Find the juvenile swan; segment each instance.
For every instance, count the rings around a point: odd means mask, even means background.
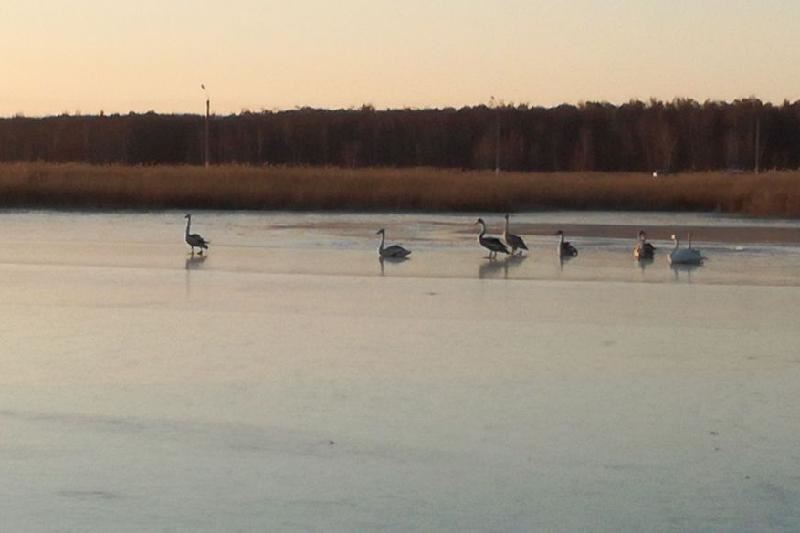
[[[501,252],[505,254],[509,254],[509,251],[505,245],[496,237],[485,237],[486,227],[485,223],[482,218],[478,218],[475,224],[480,226],[481,230],[478,236],[478,241],[480,245],[489,250],[489,258],[492,259],[496,258],[497,253]]]
[[[385,229],[381,229],[375,233],[377,235],[381,235],[381,242],[377,252],[381,258],[393,258],[397,259],[404,258],[411,254],[411,251],[399,245],[393,245],[386,247],[384,246],[385,242]]]
[[[555,233],[559,238],[559,242],[557,246],[557,252],[560,257],[574,257],[578,255],[578,250],[569,242],[564,240],[564,234],[562,230],[560,230]]]
[[[520,236],[509,233],[509,219],[510,215],[506,213],[505,218],[505,227],[503,237],[507,244],[511,249],[511,255],[515,255],[517,249],[521,250],[520,251],[520,255],[522,255],[522,250],[528,250],[528,248],[525,244],[523,240]]]
[[[645,231],[640,231],[638,235],[638,241],[633,253],[635,258],[639,260],[646,259],[653,259],[656,247],[648,242],[647,241],[647,237]]]
[[[208,249],[208,244],[210,244],[210,241],[205,240],[201,235],[197,234],[190,234],[191,218],[191,214],[186,214],[184,218],[187,220],[185,232],[185,241],[191,248],[193,255],[195,247],[201,248],[199,254],[203,256],[203,250]]]

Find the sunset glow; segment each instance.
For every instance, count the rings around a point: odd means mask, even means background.
[[[550,0],[462,1],[312,0],[296,3],[253,0],[190,0],[111,2],[103,0],[43,1],[11,0],[0,5],[0,39],[5,77],[0,87],[1,116],[141,111],[202,113],[205,99],[200,83],[207,84],[214,113],[235,113],[245,109],[288,109],[300,106],[347,108],[369,103],[378,108],[465,106],[488,102],[491,95],[502,101],[546,106],[585,100],[623,102],[633,98],[734,99],[753,95],[772,102],[800,99],[800,45],[795,23],[800,19],[800,4],[786,0],[677,2],[662,0],[631,0],[558,2]]]

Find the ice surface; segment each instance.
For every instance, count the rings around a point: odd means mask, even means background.
[[[630,240],[574,237],[582,254],[561,266],[554,256],[554,236],[529,237],[530,258],[489,263],[470,235],[472,217],[437,215],[339,215],[195,213],[192,228],[212,241],[209,257],[191,259],[182,243],[183,213],[132,214],[15,212],[0,215],[0,488],[0,531],[355,531],[794,530],[800,529],[800,335],[796,313],[800,294],[800,251],[794,246],[699,244],[710,258],[706,266],[689,272],[670,270],[663,253],[644,270],[632,262]],[[379,264],[375,230],[415,250],[409,262]],[[581,223],[637,223],[611,214],[582,215]],[[566,214],[529,215],[528,223],[561,223]],[[682,217],[662,215],[664,226],[683,223]]]

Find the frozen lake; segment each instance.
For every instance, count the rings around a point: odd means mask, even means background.
[[[459,531],[690,530],[735,531],[800,529],[800,404],[800,243],[791,240],[800,222],[751,220],[699,215],[578,213],[520,214],[511,219],[532,250],[528,259],[487,261],[475,242],[474,216],[196,212],[192,229],[213,241],[208,258],[190,258],[183,243],[183,213],[124,214],[3,211],[0,222],[0,531]],[[667,241],[653,239],[660,253],[651,265],[635,265],[631,253],[636,230],[646,225],[652,235],[694,228],[696,244],[710,259],[704,267],[675,271],[666,264]],[[380,264],[375,252],[378,228],[415,251],[408,262]],[[561,265],[555,256],[554,226],[565,227],[581,255]],[[782,231],[780,243],[747,239]],[[485,217],[494,235],[502,232],[499,216]]]

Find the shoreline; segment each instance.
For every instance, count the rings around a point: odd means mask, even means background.
[[[758,175],[720,172],[674,174],[656,178],[644,173],[563,172],[559,173],[502,173],[422,168],[263,167],[231,165],[209,167],[92,165],[77,163],[0,163],[0,209],[62,209],[135,210],[202,209],[255,211],[388,212],[503,212],[571,210],[584,211],[685,212],[779,218],[800,218],[800,171],[766,172]]]
[[[800,228],[752,226],[713,226],[691,225],[669,226],[657,225],[571,224],[515,224],[515,231],[520,234],[539,235],[551,235],[560,228],[569,236],[622,239],[629,239],[634,242],[639,230],[645,231],[649,240],[669,241],[672,234],[676,234],[680,239],[682,244],[688,240],[687,235],[691,233],[693,242],[707,242],[727,244],[759,244],[782,245],[800,245]]]

